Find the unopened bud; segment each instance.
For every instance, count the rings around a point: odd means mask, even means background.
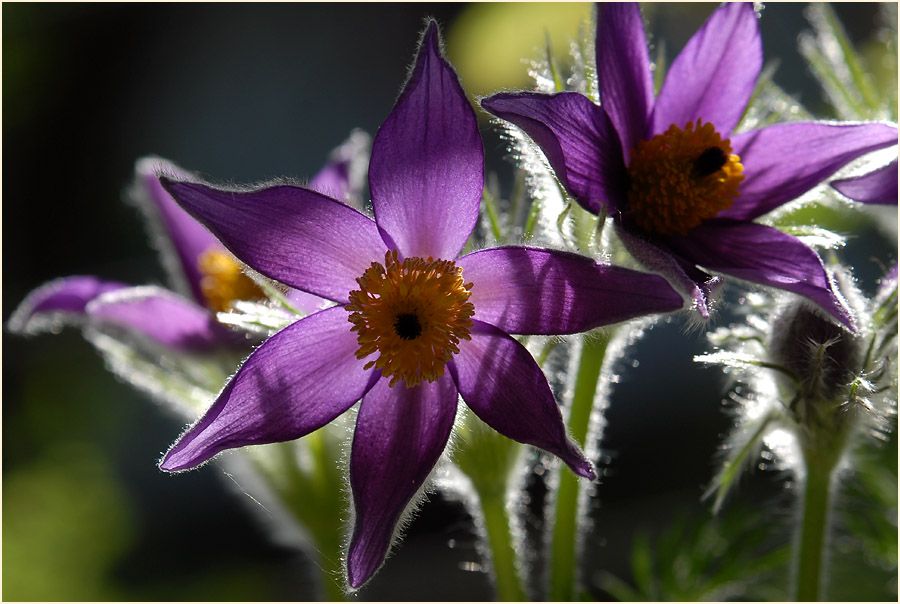
[[[860,371],[862,359],[862,348],[859,338],[803,302],[796,302],[785,307],[773,321],[768,347],[772,362],[788,369],[795,374],[797,381],[794,387],[799,387],[808,396],[832,400],[849,384]]]

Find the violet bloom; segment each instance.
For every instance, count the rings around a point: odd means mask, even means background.
[[[152,286],[133,286],[92,276],[75,276],[58,279],[35,289],[14,313],[9,325],[12,330],[21,333],[36,333],[57,324],[96,325],[121,330],[133,337],[151,341],[168,349],[192,353],[208,351],[223,346],[234,346],[240,342],[236,335],[216,321],[214,312],[221,309],[231,299],[260,297],[261,293],[211,234],[178,206],[159,184],[156,171],[187,175],[171,162],[157,158],[145,158],[137,161],[135,181],[127,194],[130,200],[141,208],[148,220],[154,243],[160,250],[173,290]]]
[[[126,196],[145,214],[154,244],[159,250],[170,281],[171,290],[155,286],[136,286],[84,275],[61,278],[43,285],[30,293],[10,319],[9,326],[13,332],[34,334],[66,324],[100,326],[151,342],[170,350],[188,353],[205,353],[221,348],[246,348],[250,343],[217,321],[216,313],[228,310],[235,300],[265,300],[265,295],[220,242],[178,205],[162,187],[158,179],[160,172],[176,178],[189,178],[188,173],[170,161],[147,156],[136,163],[135,179]],[[333,151],[326,166],[310,181],[310,188],[352,203],[360,193],[359,163],[368,157],[369,135],[356,130],[347,141]],[[323,299],[290,289],[284,294],[296,309],[306,312],[321,309]]]
[[[562,185],[587,210],[597,214],[604,208],[613,216],[621,240],[638,261],[663,275],[692,298],[700,314],[708,317],[711,292],[719,280],[705,270],[797,293],[814,301],[851,329],[855,322],[846,304],[836,295],[817,253],[792,236],[752,221],[811,189],[848,162],[871,151],[896,144],[896,126],[878,123],[784,123],[742,133],[733,133],[749,101],[763,60],[758,22],[751,4],[727,4],[717,9],[673,62],[658,97],[654,96],[646,38],[638,4],[599,4],[596,37],[596,60],[600,106],[579,93],[565,92],[550,95],[530,92],[496,94],[482,101],[483,108],[523,129],[541,147]]]
[[[159,467],[170,472],[195,467],[225,449],[299,438],[331,422],[360,400],[349,464],[355,523],[346,558],[349,587],[356,588],[368,580],[383,562],[403,512],[420,489],[448,443],[460,395],[474,413],[501,434],[556,454],[579,475],[594,479],[592,465],[569,438],[545,375],[525,348],[508,334],[570,334],[645,314],[680,309],[683,299],[660,277],[597,263],[583,256],[554,250],[511,246],[482,250],[457,258],[475,226],[483,190],[484,156],[475,116],[454,71],[440,53],[437,26],[432,21],[423,37],[413,71],[393,110],[374,140],[368,174],[375,220],[328,197],[304,188],[283,185],[251,190],[223,190],[199,183],[162,179],[166,190],[248,266],[282,283],[334,301],[337,305],[302,319],[271,337],[251,354],[208,411],[168,452]]]

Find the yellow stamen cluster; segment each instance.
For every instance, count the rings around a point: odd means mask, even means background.
[[[632,151],[628,173],[631,181],[628,195],[629,205],[639,226],[645,230],[664,235],[675,234],[686,235],[688,231],[732,205],[744,176],[739,157],[731,153],[730,139],[722,140],[711,123],[704,124],[698,119],[696,123],[688,123],[683,130],[672,124],[667,131],[648,140],[639,141]]]
[[[468,301],[473,283],[464,283],[461,269],[452,261],[412,257],[399,262],[396,250],[386,252],[384,265],[375,262],[356,280],[360,288],[349,293],[350,302],[345,308],[351,312],[349,319],[357,336],[359,348],[355,355],[360,360],[378,351],[379,357],[365,365],[366,370],[374,366],[390,379],[391,388],[401,379],[410,388],[424,381],[434,382],[444,374],[446,364],[457,352],[460,339],[470,339],[474,306]]]
[[[201,290],[206,300],[208,308],[214,312],[223,312],[229,309],[232,303],[237,300],[257,300],[265,298],[264,294],[254,282],[247,275],[242,272],[240,263],[224,250],[214,248],[210,248],[198,257],[198,269],[203,276],[200,282]]]

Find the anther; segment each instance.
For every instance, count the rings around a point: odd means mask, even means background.
[[[628,168],[629,182],[628,198],[629,210],[639,227],[653,233],[664,235],[685,235],[693,228],[731,207],[739,193],[739,187],[744,177],[740,158],[733,154],[729,140],[720,138],[713,125],[697,119],[696,123],[690,122],[683,129],[673,124],[665,131],[647,140],[639,140],[632,152]]]
[[[379,356],[365,365],[364,369],[374,368],[380,370],[383,377],[389,378],[391,387],[402,380],[408,388],[424,382],[434,382],[444,375],[446,365],[459,350],[459,341],[470,339],[474,306],[468,301],[473,284],[463,281],[461,268],[451,261],[411,257],[400,261],[396,249],[386,253],[384,265],[374,262],[357,280],[360,289],[349,292],[349,302],[346,306],[359,346],[355,356],[360,360],[374,353]]]
[[[201,276],[200,287],[209,309],[215,312],[223,312],[229,310],[233,302],[239,300],[260,300],[266,298],[264,294],[249,276],[243,273],[241,264],[223,249],[214,247],[207,250],[199,256],[197,265]]]

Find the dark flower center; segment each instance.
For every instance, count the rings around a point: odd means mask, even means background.
[[[394,326],[397,335],[405,340],[414,340],[422,334],[422,326],[416,313],[404,313],[397,316]]]
[[[693,168],[693,173],[695,177],[700,178],[707,176],[716,172],[724,166],[728,162],[728,157],[720,147],[716,146],[712,146],[703,151],[694,161]]]

